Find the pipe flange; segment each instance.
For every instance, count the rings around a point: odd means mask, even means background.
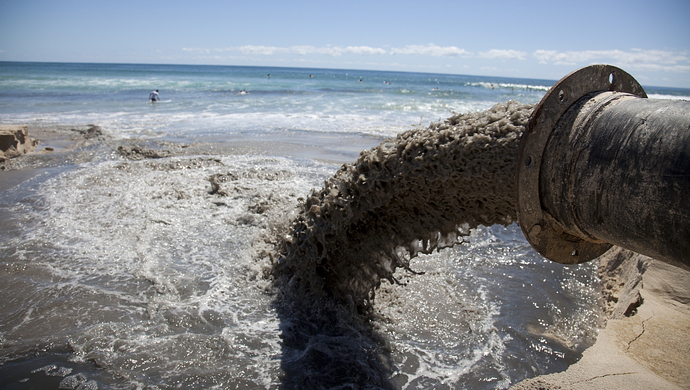
[[[564,233],[555,220],[542,207],[539,186],[542,157],[547,143],[555,125],[572,104],[588,94],[603,91],[623,92],[643,98],[647,97],[642,87],[631,75],[616,67],[608,65],[591,65],[568,74],[556,83],[542,99],[533,112],[521,140],[519,149],[516,180],[518,221],[527,240],[540,254],[549,259],[564,264],[578,264],[596,258],[608,250],[613,245],[606,243],[594,242]]]

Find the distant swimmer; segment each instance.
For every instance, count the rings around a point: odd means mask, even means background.
[[[248,93],[249,92],[244,89],[240,91],[239,94],[239,95],[243,95],[248,94]]]
[[[156,91],[152,91],[149,95],[149,100],[152,102],[160,101],[159,92],[159,90],[154,90]]]
[[[359,83],[362,83],[363,81],[363,80],[361,77],[359,80]]]
[[[271,76],[271,74],[268,74],[267,77],[270,78]]]
[[[313,78],[313,75],[311,74],[308,76],[311,78]]]

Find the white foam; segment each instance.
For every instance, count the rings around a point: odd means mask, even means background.
[[[661,94],[650,94],[649,93],[648,98],[653,99],[657,99],[678,100],[683,100],[690,101],[690,96],[675,95]]]
[[[144,372],[171,379],[194,377],[198,366],[206,374],[236,376],[266,386],[277,383],[280,361],[274,357],[280,352],[278,320],[271,306],[271,298],[263,293],[262,270],[250,245],[259,233],[268,229],[266,211],[256,215],[250,207],[258,199],[285,199],[294,206],[296,199],[329,173],[334,167],[312,163],[296,163],[287,159],[244,156],[219,159],[204,157],[176,158],[128,163],[110,162],[84,165],[82,169],[67,172],[45,182],[35,197],[44,207],[32,213],[37,223],[45,220],[22,239],[31,254],[25,261],[37,270],[26,275],[26,305],[22,319],[2,339],[29,346],[35,338],[52,339],[56,323],[61,325],[55,342],[68,337],[76,359],[93,360],[110,370],[131,372],[131,380],[146,382]],[[226,197],[210,194],[209,175],[232,172],[243,175],[243,180],[225,189],[232,193]],[[261,173],[287,172],[277,180],[263,180]],[[45,287],[31,288],[31,282],[39,286],[45,278],[54,280]]]
[[[551,86],[537,85],[528,84],[512,83],[502,83],[498,82],[494,83],[490,82],[473,82],[469,84],[472,86],[477,86],[488,89],[495,89],[499,88],[515,90],[535,91],[540,92],[546,92],[550,90]]]

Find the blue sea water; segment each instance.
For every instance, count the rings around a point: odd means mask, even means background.
[[[451,111],[463,112],[487,109],[495,103],[514,99],[525,103],[538,101],[553,83],[548,81],[472,77],[451,75],[347,70],[213,66],[11,63],[0,63],[0,119],[5,123],[25,123],[33,121],[53,121],[70,124],[94,122],[124,137],[164,135],[170,137],[196,138],[231,135],[264,136],[287,131],[327,133],[350,133],[380,136],[391,136],[420,122],[424,125],[448,116]],[[146,104],[149,91],[159,89],[162,103],[154,105]],[[243,90],[249,91],[246,95],[238,94]]]
[[[279,388],[283,380],[281,330],[290,324],[277,316],[260,244],[262,237],[279,234],[294,215],[299,200],[360,153],[403,131],[459,113],[481,111],[506,100],[536,104],[555,81],[435,74],[352,70],[216,66],[32,63],[0,63],[0,124],[28,124],[30,132],[72,137],[89,124],[100,126],[103,135],[75,147],[21,157],[0,175],[0,297],[0,388],[57,388],[61,380],[78,375],[102,389],[243,388]],[[516,225],[478,228],[466,243],[412,260],[412,267],[424,275],[400,275],[407,285],[382,287],[375,306],[382,318],[372,326],[386,348],[391,381],[398,388],[506,388],[524,378],[567,368],[597,336],[599,296],[594,263],[569,268],[545,260],[530,248]],[[161,159],[129,160],[116,152],[117,145],[140,145],[174,151]],[[209,178],[215,174],[234,178],[225,187],[226,197],[212,193]],[[651,96],[685,98],[690,90],[647,89]],[[40,139],[39,148],[58,145],[55,137]],[[152,104],[146,97],[157,88],[162,100]]]

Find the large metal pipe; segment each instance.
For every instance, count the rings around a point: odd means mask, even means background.
[[[606,65],[593,65],[569,74],[558,82],[536,107],[521,141],[517,177],[518,220],[527,239],[533,247],[545,257],[564,264],[576,264],[594,259],[615,245],[679,266],[690,268],[690,101],[650,100],[634,78],[618,68]]]

